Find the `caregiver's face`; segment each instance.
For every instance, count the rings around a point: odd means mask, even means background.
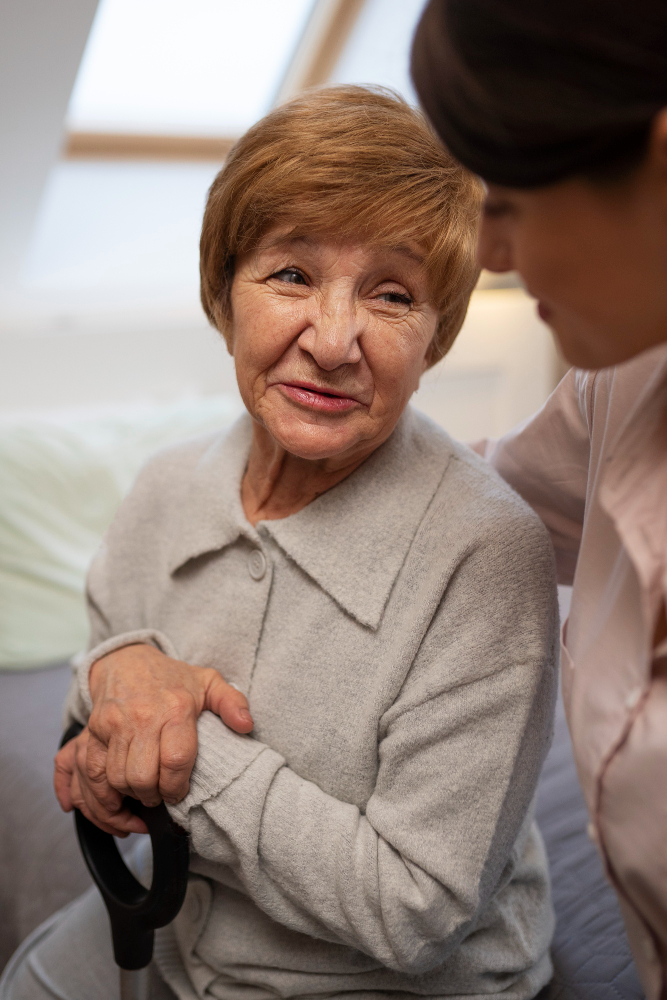
[[[286,451],[305,459],[353,461],[373,450],[390,435],[426,367],[426,354],[436,327],[437,313],[429,301],[427,277],[416,247],[385,249],[357,243],[339,243],[325,237],[291,238],[278,231],[268,233],[260,248],[237,259],[231,294],[233,351],[240,391],[248,411]]]
[[[597,368],[621,362],[667,339],[667,180],[650,159],[625,180],[601,185],[576,178],[535,190],[518,190],[489,185],[480,236],[479,257],[482,266],[492,271],[518,270],[529,293],[537,299],[539,315],[552,329],[568,362],[580,367]]]

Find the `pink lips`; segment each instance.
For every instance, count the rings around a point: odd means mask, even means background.
[[[359,405],[359,401],[352,397],[347,396],[328,389],[324,389],[308,383],[276,383],[275,387],[280,389],[288,398],[305,407],[322,412],[337,413],[348,411]]]

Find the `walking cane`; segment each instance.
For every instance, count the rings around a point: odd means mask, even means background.
[[[120,970],[120,1000],[149,1000],[150,992],[149,966],[153,953],[154,931],[172,921],[181,909],[187,887],[189,852],[187,835],[171,818],[163,802],[158,807],[147,807],[129,796],[124,803],[145,822],[150,836],[153,856],[153,874],[150,889],[145,889],[128,869],[119,852],[114,837],[98,828],[76,808],[75,813],[76,831],[85,862],[104,900],[110,919],[115,961]],[[61,746],[79,734],[83,727],[74,722],[62,737]]]

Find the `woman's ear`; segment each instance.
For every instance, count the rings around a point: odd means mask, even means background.
[[[233,323],[231,305],[231,301],[217,303],[217,305],[214,316],[216,327],[224,339],[228,352],[233,357],[234,355],[234,346]]]
[[[439,346],[436,341],[437,329],[425,352],[425,354],[422,360],[421,375],[440,360],[442,356],[439,351]]]
[[[229,354],[234,358],[234,342],[232,326],[231,322],[227,322],[222,332],[227,348]]]

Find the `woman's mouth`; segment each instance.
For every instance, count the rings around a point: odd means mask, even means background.
[[[337,391],[319,387],[309,383],[275,383],[276,387],[291,400],[309,409],[323,412],[336,413],[348,411],[360,405],[358,400]]]

